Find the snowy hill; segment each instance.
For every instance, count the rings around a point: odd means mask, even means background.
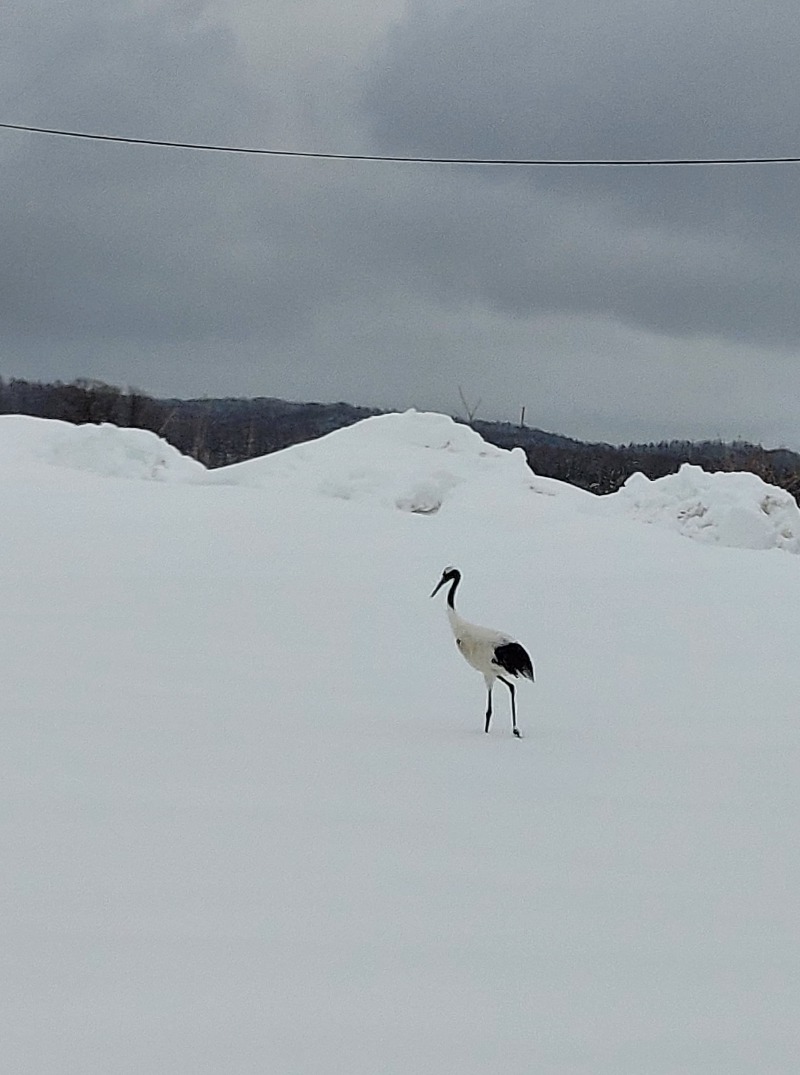
[[[560,484],[533,477],[521,448],[508,452],[488,444],[476,432],[444,415],[411,412],[372,417],[318,439],[261,458],[214,470],[208,480],[271,489],[283,482],[310,495],[318,494],[345,500],[366,500],[418,514],[435,514],[445,502],[457,500],[460,492],[499,490],[510,496],[536,488],[552,490]]]
[[[700,467],[684,464],[677,474],[651,481],[641,474],[632,475],[621,490],[602,500],[602,509],[627,512],[636,519],[669,527],[687,536],[710,543],[753,549],[780,548],[796,554],[800,551],[800,511],[793,497],[783,489],[767,484],[752,473],[706,473]]]
[[[15,415],[2,415],[0,419],[0,467],[45,466],[66,467],[102,476],[170,481],[205,481],[207,474],[206,468],[148,430],[129,428],[122,429],[107,423],[76,425],[66,422]]]
[[[376,418],[275,455],[212,473],[136,431],[0,417],[0,575],[4,909],[2,924],[5,1071],[30,1075],[252,1075],[544,1073],[548,1075],[790,1075],[797,1067],[799,853],[795,833],[800,797],[798,566],[792,508],[746,476],[685,473],[601,499],[531,474],[520,453],[502,452],[443,416],[410,413]],[[462,568],[462,614],[516,635],[536,659],[537,682],[517,689],[522,741],[512,739],[505,697],[497,697],[491,735],[483,735],[484,684],[455,651],[441,600],[427,597],[448,562]]]

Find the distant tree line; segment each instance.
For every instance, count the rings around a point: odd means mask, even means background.
[[[118,426],[148,429],[209,467],[219,467],[270,453],[303,441],[315,438],[380,412],[374,409],[354,407],[344,403],[331,404],[297,403],[268,398],[244,399],[163,399],[151,397],[135,388],[121,388],[98,380],[80,379],[68,384],[35,382],[19,379],[0,379],[0,414],[25,414],[37,417],[63,420],[75,424],[108,422]]]
[[[599,442],[583,442],[508,423],[488,423],[476,421],[471,424],[488,441],[504,448],[519,446],[525,450],[530,466],[536,473],[563,481],[602,495],[617,491],[633,473],[640,472],[652,479],[675,473],[683,463],[698,465],[708,472],[727,471],[750,471],[766,482],[788,490],[800,504],[800,454],[786,449],[767,449],[742,440],[727,442],[719,440],[698,441],[677,440],[616,445]]]
[[[344,404],[297,403],[274,398],[158,399],[133,388],[121,388],[98,380],[82,379],[66,384],[0,378],[0,414],[25,414],[79,424],[109,422],[119,426],[149,429],[210,468],[261,456],[318,437],[384,411]],[[637,470],[652,479],[676,472],[685,461],[711,471],[749,471],[791,493],[800,503],[800,455],[786,449],[771,450],[739,440],[733,442],[672,440],[653,443],[618,445],[584,442],[521,425],[473,420],[470,424],[487,441],[503,448],[522,447],[534,472],[563,481],[599,494],[614,492]]]

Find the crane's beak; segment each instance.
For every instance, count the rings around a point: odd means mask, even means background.
[[[430,596],[432,598],[444,584],[446,580],[445,576],[443,575],[439,582],[436,586],[432,592]]]

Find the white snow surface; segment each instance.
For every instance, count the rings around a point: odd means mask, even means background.
[[[633,474],[618,492],[603,499],[605,508],[614,511],[621,510],[642,521],[665,526],[695,539],[726,546],[756,549],[779,548],[797,554],[800,550],[800,511],[793,497],[783,489],[768,484],[752,473],[707,472],[695,465],[683,464],[678,473],[651,481],[641,473]]]
[[[504,450],[485,442],[478,433],[444,415],[410,411],[369,418],[315,440],[264,457],[218,469],[211,475],[211,481],[244,485],[276,491],[284,484],[292,489],[344,500],[365,500],[417,514],[435,514],[447,500],[459,500],[459,494],[491,493],[497,486],[509,491],[530,490],[536,481],[522,449]]]
[[[184,455],[162,438],[147,430],[117,427],[108,423],[75,425],[67,422],[43,419],[20,415],[0,415],[0,466],[44,465],[70,468],[101,476],[174,482],[205,481],[208,473],[202,464]]]
[[[13,1075],[331,1075],[795,1075],[800,1047],[800,932],[798,928],[800,768],[800,576],[796,557],[732,546],[722,506],[757,504],[765,489],[741,474],[703,491],[720,536],[710,546],[631,519],[631,490],[602,500],[530,474],[519,453],[504,453],[442,416],[408,414],[376,419],[277,455],[210,474],[131,430],[65,430],[61,423],[0,417],[0,782],[3,888],[0,1060]],[[436,581],[450,562],[463,570],[459,612],[520,639],[535,660],[538,681],[517,687],[521,742],[512,738],[507,696],[496,691],[492,731],[483,734],[484,685],[456,652]],[[670,520],[679,495],[670,493],[649,517]],[[698,489],[706,480],[690,472],[680,479]]]

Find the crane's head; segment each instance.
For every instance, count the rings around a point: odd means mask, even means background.
[[[444,570],[440,579],[430,596],[433,597],[444,584],[455,581],[456,583],[460,581],[461,573],[454,566],[447,566]]]

